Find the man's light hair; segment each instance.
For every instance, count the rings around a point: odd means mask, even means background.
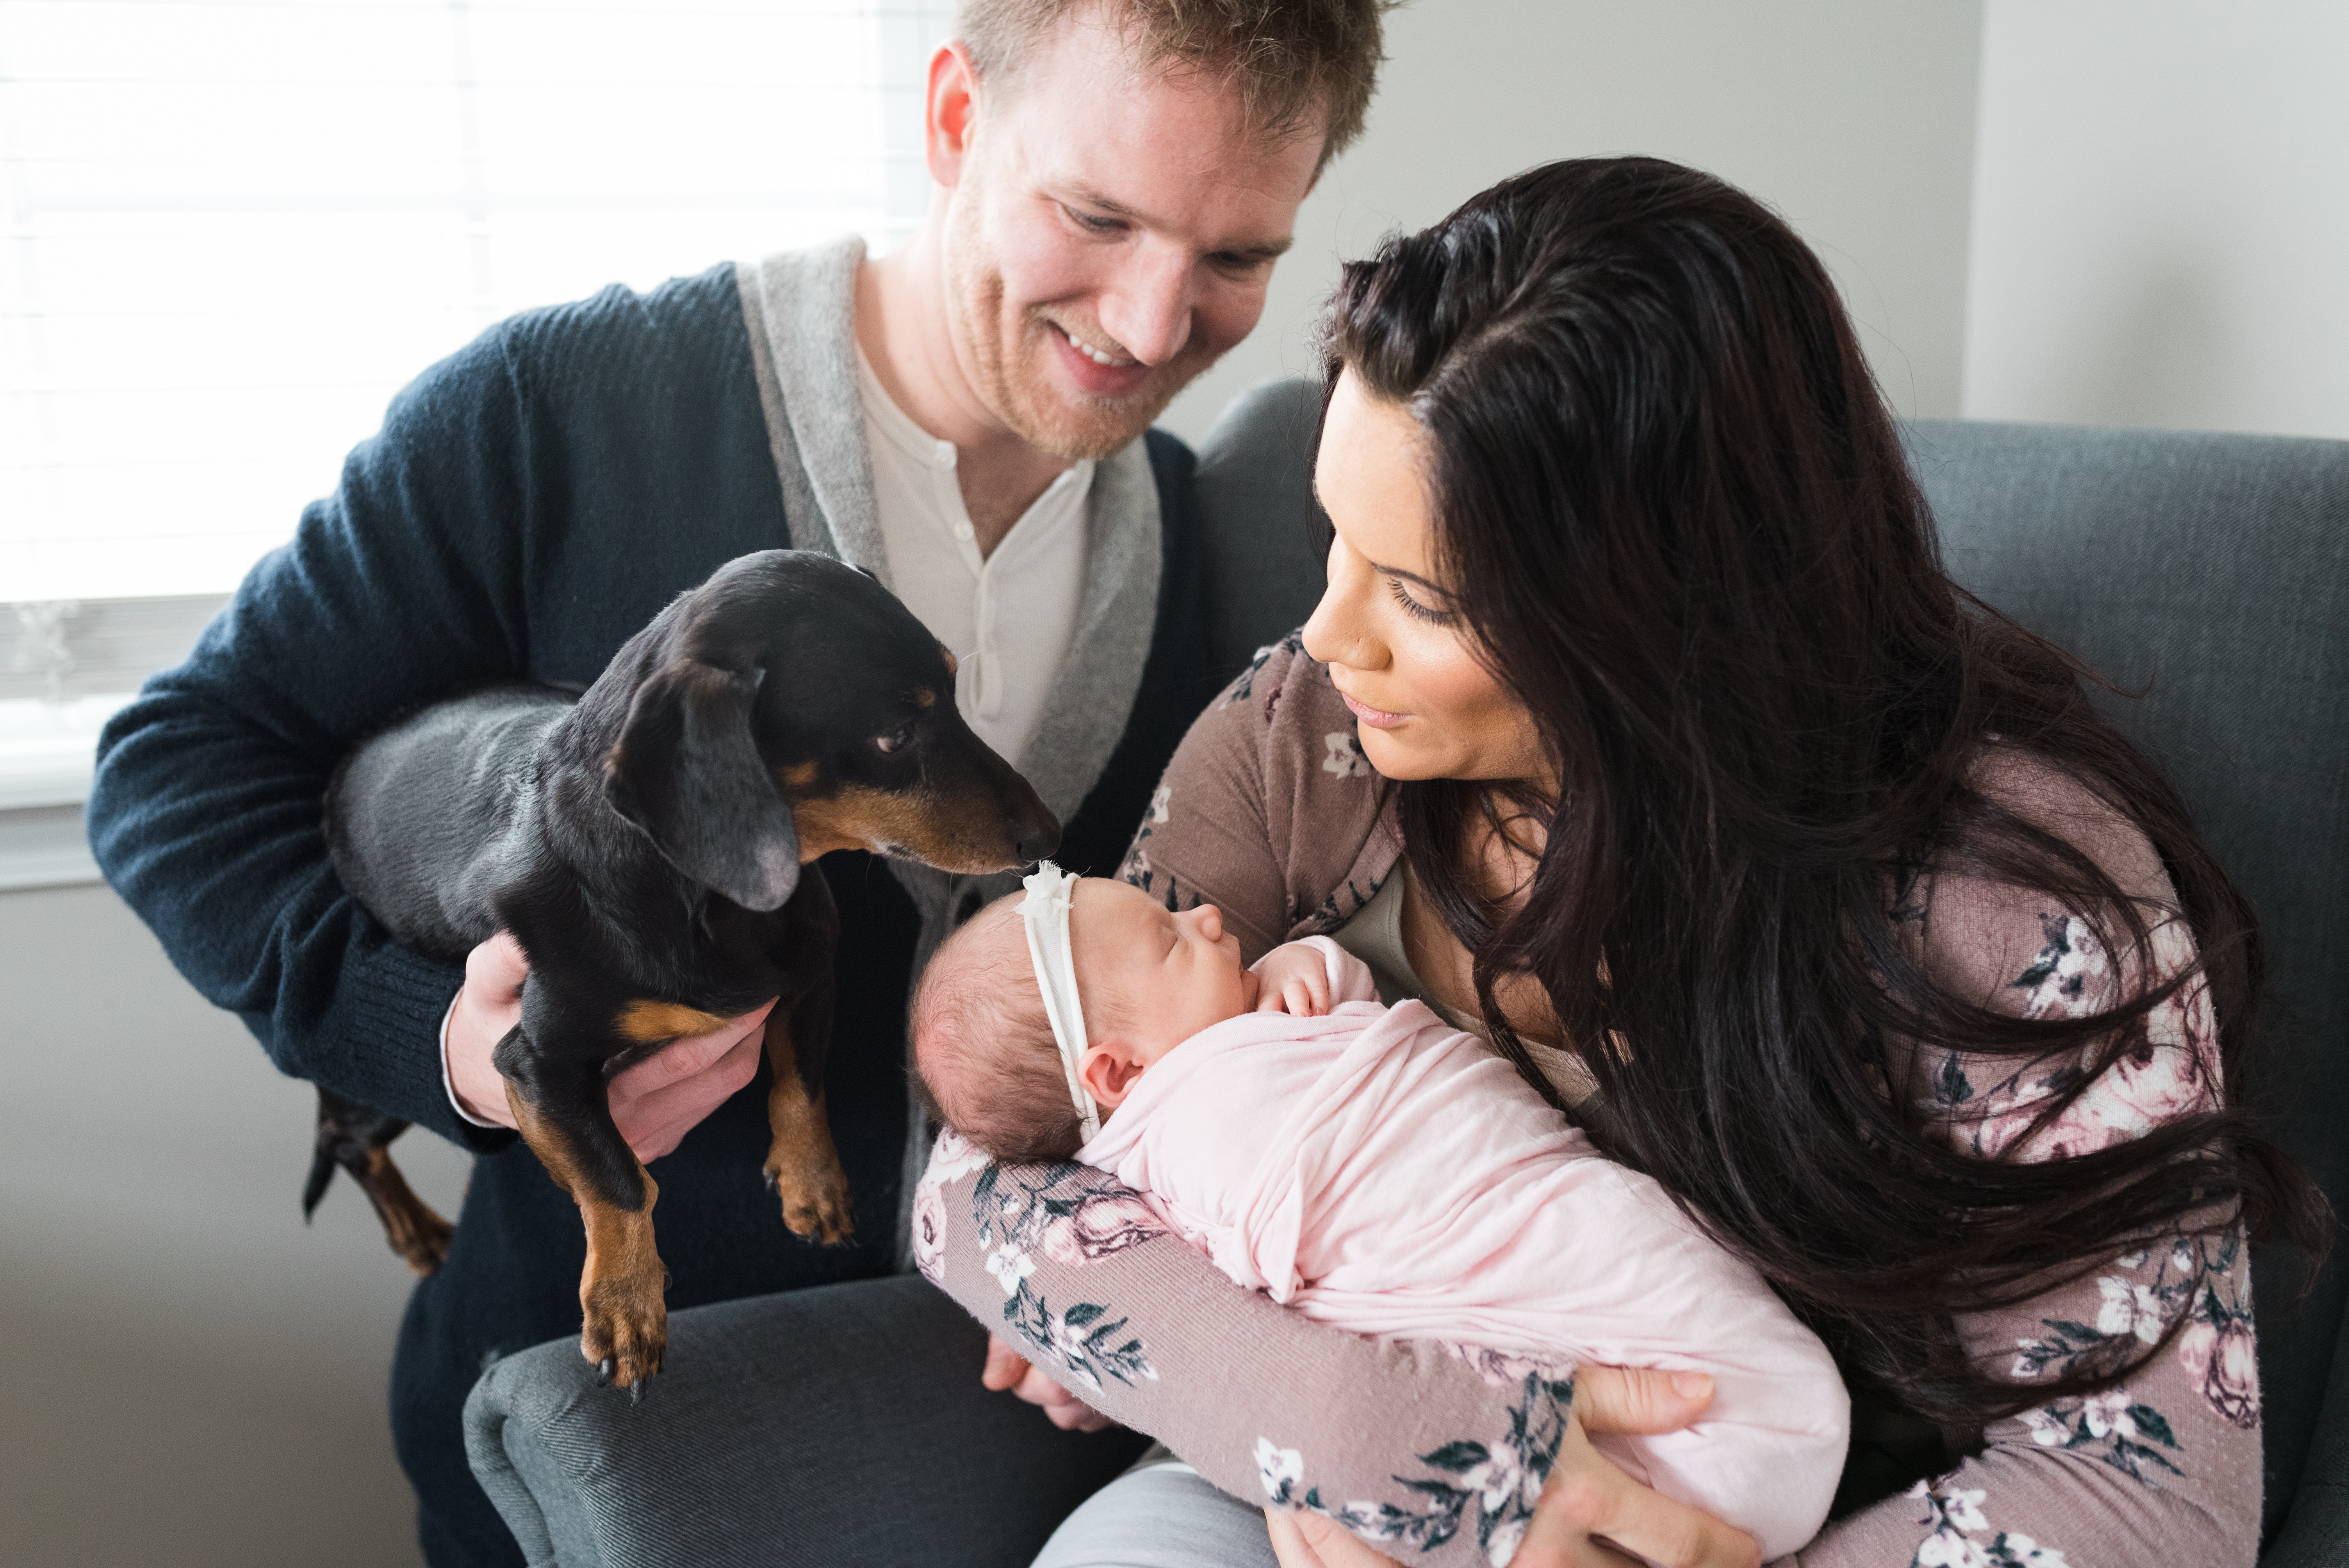
[[[1381,62],[1381,15],[1401,0],[961,0],[956,29],[981,78],[1010,82],[1036,46],[1078,7],[1095,3],[1121,31],[1143,70],[1196,70],[1227,80],[1239,89],[1247,120],[1261,135],[1276,142],[1320,129],[1325,137],[1318,169],[1360,136]]]

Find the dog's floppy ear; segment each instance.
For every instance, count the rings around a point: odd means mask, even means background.
[[[750,715],[764,670],[734,672],[691,660],[664,665],[639,686],[632,700],[621,740],[605,762],[605,794],[616,810],[644,831],[678,872],[748,909],[764,912],[780,907],[795,891],[801,872],[798,841],[790,808],[778,792],[753,743]]]

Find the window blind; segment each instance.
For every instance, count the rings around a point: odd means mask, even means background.
[[[884,249],[917,223],[929,187],[920,158],[920,98],[928,52],[950,29],[950,0],[0,0],[0,603],[217,593],[231,588],[260,553],[288,538],[304,503],[333,488],[342,454],[374,429],[397,387],[505,315],[620,282],[633,286],[855,230]]]

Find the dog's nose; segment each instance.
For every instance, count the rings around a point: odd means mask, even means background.
[[[1061,826],[1054,817],[1048,812],[1020,824],[1014,841],[1015,852],[1022,863],[1040,861],[1049,858],[1058,849],[1061,840]]]

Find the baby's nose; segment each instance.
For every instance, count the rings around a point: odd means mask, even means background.
[[[1211,942],[1219,940],[1222,934],[1220,911],[1214,904],[1201,904],[1193,911],[1199,931],[1203,937]]]

